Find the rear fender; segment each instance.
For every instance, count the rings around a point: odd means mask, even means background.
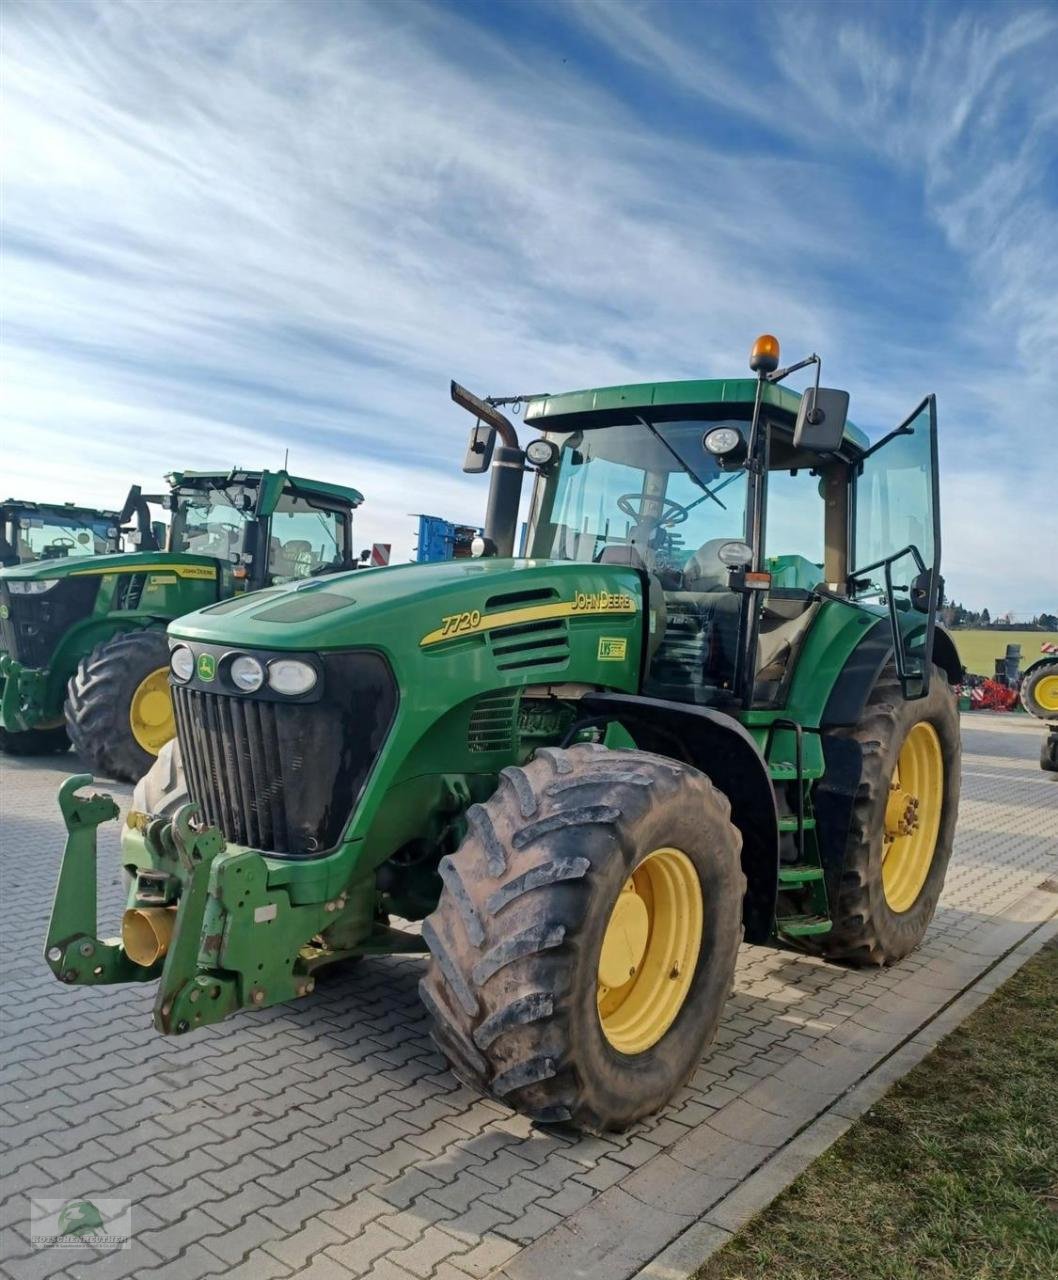
[[[579,704],[585,715],[600,721],[611,720],[620,724],[639,748],[691,764],[702,771],[730,800],[733,822],[743,836],[742,867],[748,883],[742,909],[746,941],[761,943],[772,935],[777,891],[779,856],[778,814],[768,767],[754,739],[739,722],[714,710],[646,697],[609,693],[586,694]]]
[[[861,719],[869,697],[883,670],[894,657],[889,627],[874,627],[850,654],[833,685],[821,718],[823,727],[854,726]],[[933,663],[944,671],[950,684],[954,686],[962,682],[964,670],[951,636],[939,626],[934,629],[931,655]]]

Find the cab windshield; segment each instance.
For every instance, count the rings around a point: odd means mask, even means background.
[[[560,448],[558,468],[536,491],[528,551],[533,557],[592,562],[640,562],[668,590],[680,589],[690,580],[701,588],[706,580],[714,590],[727,586],[728,568],[716,555],[723,543],[745,540],[747,477],[743,470],[724,473],[702,443],[705,434],[719,426],[735,426],[744,431],[745,423],[692,420],[650,423],[638,422],[548,435]]]
[[[273,581],[284,582],[343,567],[346,561],[347,517],[344,512],[315,505],[305,498],[289,493],[283,493],[271,518],[269,550],[269,572]]]
[[[172,550],[213,557],[224,561],[236,562],[243,548],[246,527],[253,520],[256,493],[241,486],[179,490],[177,508],[173,521]]]
[[[115,522],[104,518],[90,520],[81,515],[40,512],[20,512],[13,515],[5,532],[5,537],[17,556],[18,562],[27,563],[42,560],[107,554],[113,547],[117,532]]]

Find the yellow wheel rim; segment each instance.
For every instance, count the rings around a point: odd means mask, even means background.
[[[168,678],[168,668],[162,667],[152,672],[142,680],[133,693],[129,714],[130,725],[133,736],[140,747],[151,755],[157,755],[163,745],[175,735],[175,722]]]
[[[1058,675],[1048,675],[1040,679],[1031,692],[1031,696],[1047,713],[1058,713]]]
[[[647,1051],[665,1035],[680,1011],[691,988],[701,944],[704,910],[698,874],[688,856],[676,848],[664,847],[652,851],[636,868],[624,885],[611,912],[598,961],[597,1000],[601,1025],[608,1042],[618,1051],[631,1055]]]
[[[903,744],[891,779],[886,809],[883,842],[882,882],[886,900],[894,912],[903,913],[914,905],[928,876],[936,847],[944,796],[944,766],[939,738],[931,723],[920,722],[912,727]]]

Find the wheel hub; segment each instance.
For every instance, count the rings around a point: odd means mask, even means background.
[[[629,880],[625,885],[613,909],[604,939],[598,969],[600,985],[608,990],[624,986],[636,975],[646,950],[649,933],[649,916],[645,902],[637,893],[633,882]]]
[[[922,721],[913,726],[902,744],[890,783],[884,818],[882,880],[884,895],[892,911],[905,913],[916,903],[930,871],[939,832],[945,785],[944,763],[938,734],[930,723]]]
[[[918,816],[920,805],[919,797],[905,790],[898,784],[891,784],[887,805],[885,822],[887,838],[891,840],[901,836],[909,835],[920,825]]]
[[[677,1017],[693,985],[703,932],[704,908],[700,882],[693,863],[681,850],[668,847],[656,849],[640,862],[618,896],[610,913],[597,964],[597,1003],[602,1031],[613,1048],[628,1055],[642,1053],[661,1040]]]

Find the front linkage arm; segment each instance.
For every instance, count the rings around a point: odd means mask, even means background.
[[[61,786],[58,799],[68,833],[52,910],[45,948],[45,960],[58,979],[68,984],[91,985],[152,980],[158,976],[160,967],[146,968],[133,963],[126,954],[119,938],[100,940],[97,935],[96,829],[103,823],[119,816],[119,810],[113,799],[106,795],[78,796],[77,790],[94,782],[92,775],[77,775],[68,778]]]

